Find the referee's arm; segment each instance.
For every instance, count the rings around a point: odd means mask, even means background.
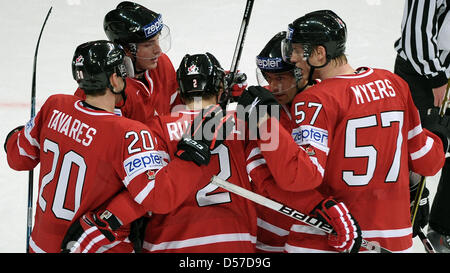
[[[410,0],[405,2],[405,9],[402,24],[402,29],[401,38],[395,44],[396,49],[403,58],[407,58],[417,72],[429,79],[432,88],[443,86],[448,80],[445,73],[445,68],[441,65],[437,43],[438,29],[438,20],[436,15],[439,9],[438,4],[439,0]]]

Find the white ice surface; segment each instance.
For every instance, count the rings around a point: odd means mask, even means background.
[[[43,34],[39,50],[37,67],[36,98],[38,109],[49,95],[56,93],[72,94],[77,86],[71,76],[71,60],[75,46],[89,40],[106,39],[102,26],[104,15],[121,1],[115,0],[21,0],[10,1],[2,0],[0,12],[0,79],[0,138],[2,145],[8,131],[27,122],[30,117],[31,86],[34,51],[41,26],[49,8],[53,5],[53,10]],[[238,68],[247,74],[249,84],[256,84],[255,69],[255,57],[271,37],[279,31],[286,30],[289,23],[308,12],[319,9],[332,9],[346,21],[348,28],[347,55],[353,67],[368,66],[388,69],[392,71],[396,54],[392,45],[399,35],[403,8],[403,0],[318,0],[311,1],[290,0],[257,0],[254,5],[242,55]],[[137,2],[163,14],[163,20],[171,29],[172,47],[168,54],[176,68],[186,53],[194,54],[209,51],[217,57],[224,68],[229,69],[233,55],[246,1],[242,0],[150,0]],[[28,192],[28,172],[16,172],[9,168],[2,148],[0,155],[0,252],[25,252],[27,200]],[[430,178],[428,184],[434,197],[436,178]],[[416,240],[414,246],[414,252],[424,252],[422,245]],[[37,194],[38,167],[35,171],[34,200]]]

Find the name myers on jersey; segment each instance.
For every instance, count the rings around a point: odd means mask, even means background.
[[[350,86],[350,87],[354,94],[356,100],[356,104],[364,104],[364,103],[378,100],[397,96],[396,93],[392,86],[392,83],[387,79],[382,80],[378,80],[364,84],[360,85]]]
[[[134,155],[128,158],[123,162],[125,171],[127,176],[130,180],[134,177],[148,170],[153,170],[158,169],[158,170],[164,166],[164,163],[162,155],[156,151],[145,151],[147,152],[142,152]]]
[[[324,150],[328,150],[328,131],[313,126],[307,125],[303,125],[299,127],[292,130],[292,136],[294,140],[299,146],[304,145],[311,145],[320,149]]]

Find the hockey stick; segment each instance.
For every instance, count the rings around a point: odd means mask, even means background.
[[[418,186],[418,190],[415,197],[414,201],[413,206],[411,209],[411,225],[414,226],[414,224],[418,209],[421,197],[422,197],[422,194],[425,187],[426,177],[424,176],[422,176]]]
[[[423,228],[419,228],[418,235],[420,239],[424,246],[427,253],[436,253],[434,248],[431,243],[428,239],[426,235],[424,233],[422,229]]]
[[[28,186],[28,196],[27,219],[27,223],[26,246],[26,252],[29,253],[29,243],[31,234],[32,226],[33,204],[33,187],[34,171],[30,169],[29,173]],[[52,10],[51,6],[48,12],[43,23],[38,39],[35,50],[33,68],[32,86],[31,91],[31,119],[33,119],[35,115],[36,87],[36,74],[37,58],[38,50],[42,34],[47,21]]]
[[[281,213],[294,219],[311,226],[321,230],[326,233],[333,233],[333,228],[327,223],[323,222],[316,218],[309,216],[289,207],[286,205],[275,201],[241,187],[220,178],[216,176],[212,176],[211,183],[215,185],[223,188],[229,191],[252,201],[256,203]],[[362,239],[362,244],[361,246],[371,251],[375,251],[381,253],[392,253],[391,251],[380,246],[379,244]]]
[[[229,86],[227,86],[225,91],[224,96],[219,103],[224,107],[228,101],[230,97],[231,90],[230,89],[233,84],[237,70],[240,59],[243,49],[245,38],[249,23],[250,18],[252,11],[254,0],[247,0],[245,9],[240,29],[232,61],[231,66],[229,73]]]

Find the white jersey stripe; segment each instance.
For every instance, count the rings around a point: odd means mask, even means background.
[[[261,155],[261,152],[259,148],[257,147],[255,148],[253,148],[250,153],[247,159],[248,160],[257,155]]]
[[[362,233],[362,237],[365,238],[389,238],[402,237],[410,235],[412,233],[412,229],[413,228],[410,227],[401,229],[381,230],[363,230]]]
[[[266,164],[266,160],[264,158],[260,158],[262,159],[255,160],[251,162],[248,164],[247,165],[246,170],[247,168],[247,172],[249,175],[251,171],[257,167],[261,165]]]
[[[276,226],[263,220],[259,218],[257,218],[257,226],[264,229],[281,237],[286,236],[289,234],[289,231],[282,228]]]
[[[27,153],[26,152],[20,145],[20,132],[19,135],[17,139],[17,148],[18,146],[19,153],[21,156],[25,156],[31,158],[32,160],[36,160],[37,157],[30,155]]]
[[[285,251],[289,253],[336,253],[339,251],[328,251],[316,249],[310,248],[301,247],[297,246],[293,246],[286,243],[285,246]]]
[[[284,252],[284,246],[273,246],[262,243],[258,241],[256,243],[256,248],[262,250],[262,251],[271,252]]]
[[[427,137],[426,144],[419,150],[410,154],[411,159],[414,160],[418,159],[426,155],[432,148],[434,141],[431,137]]]
[[[179,249],[189,247],[204,245],[219,243],[223,242],[244,241],[249,241],[254,244],[256,244],[256,237],[248,233],[233,233],[229,234],[220,234],[216,235],[193,238],[184,240],[164,242],[158,244],[154,244],[144,241],[143,248],[149,251],[154,251],[172,249]]]
[[[47,253],[43,250],[38,246],[37,245],[33,240],[31,236],[29,242],[29,244],[30,248],[36,253]]]
[[[145,187],[134,199],[136,203],[142,204],[142,203],[148,195],[151,192],[155,185],[155,180],[151,180]]]
[[[412,139],[412,138],[421,133],[422,133],[423,130],[421,125],[420,124],[408,132],[408,140]]]

